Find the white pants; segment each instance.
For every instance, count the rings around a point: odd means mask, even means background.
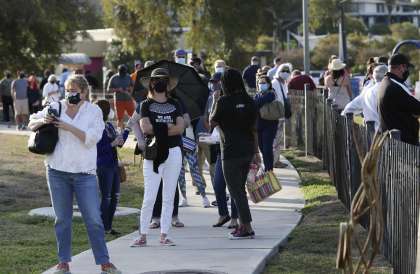
[[[174,200],[175,193],[179,175],[182,165],[182,155],[180,147],[173,148],[170,148],[168,157],[165,162],[160,165],[156,174],[153,170],[153,161],[149,160],[144,160],[143,163],[144,187],[144,195],[140,218],[140,234],[147,234],[152,215],[153,210],[160,184],[162,178],[163,179],[162,200],[162,209],[160,225],[161,227],[161,233],[168,234],[169,229],[171,224]]]

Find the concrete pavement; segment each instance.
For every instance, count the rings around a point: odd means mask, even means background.
[[[173,247],[161,247],[158,242],[159,236],[159,230],[152,230],[148,238],[148,246],[141,248],[129,248],[130,243],[139,235],[137,231],[107,243],[112,262],[120,268],[124,274],[137,274],[155,271],[174,271],[156,273],[173,273],[180,270],[186,270],[178,273],[206,273],[201,271],[208,271],[212,273],[245,274],[261,273],[270,257],[276,254],[280,245],[286,240],[288,235],[298,223],[301,217],[300,210],[304,205],[303,195],[298,186],[300,179],[295,169],[290,167],[286,169],[276,169],[275,172],[283,185],[283,189],[265,201],[255,205],[250,201],[256,238],[252,240],[228,240],[229,231],[226,227],[218,228],[213,228],[212,224],[216,222],[218,217],[217,208],[201,208],[201,197],[195,195],[191,183],[190,175],[186,174],[190,207],[180,209],[179,218],[186,224],[186,228],[172,228],[169,235],[177,245]],[[88,250],[73,257],[71,268],[73,274],[87,274],[100,273],[99,268],[94,263],[92,252]],[[209,192],[209,199],[214,201],[214,195]],[[45,272],[45,274],[53,273],[51,269]],[[208,174],[206,174],[206,180],[210,182]]]

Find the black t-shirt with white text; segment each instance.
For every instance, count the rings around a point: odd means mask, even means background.
[[[161,103],[149,98],[141,102],[140,108],[140,112],[141,118],[149,117],[152,126],[159,123],[172,124],[176,124],[177,117],[182,117],[182,108],[176,100],[169,98],[165,103]],[[168,136],[168,144],[170,148],[178,146],[182,146],[182,139],[181,135],[177,135],[173,136]]]

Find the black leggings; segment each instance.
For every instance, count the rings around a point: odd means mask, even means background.
[[[153,218],[159,218],[161,217],[162,203],[162,192],[163,184],[161,180],[160,185],[156,199],[154,206],[152,217]],[[174,201],[174,207],[172,216],[175,217],[179,216],[178,215],[179,195],[178,185],[177,184],[176,191]]]

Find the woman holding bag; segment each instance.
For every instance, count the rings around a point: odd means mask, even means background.
[[[147,245],[147,235],[154,205],[159,188],[161,180],[163,180],[162,200],[163,200],[161,219],[160,223],[161,229],[160,244],[164,246],[171,246],[175,243],[167,237],[171,223],[174,198],[182,163],[182,134],[184,130],[184,122],[180,105],[176,100],[168,97],[168,91],[176,86],[176,79],[170,78],[168,70],[161,68],[157,68],[152,71],[149,81],[144,85],[149,87],[149,93],[148,98],[141,103],[140,110],[140,127],[145,136],[149,138],[154,137],[154,147],[157,153],[149,153],[152,143],[148,144],[145,149],[145,155],[156,155],[150,159],[145,159],[143,163],[144,185],[144,196],[140,219],[140,237],[132,243],[131,247],[142,247]]]
[[[105,240],[104,226],[100,215],[98,188],[96,174],[97,149],[96,144],[101,138],[104,127],[102,112],[99,107],[88,102],[86,98],[88,91],[88,81],[81,75],[71,75],[65,83],[65,100],[61,101],[62,111],[59,117],[50,116],[48,111],[50,107],[58,111],[59,103],[55,102],[42,110],[30,116],[29,128],[34,131],[42,125],[50,123],[54,124],[58,129],[59,138],[53,153],[48,155],[45,162],[47,169],[46,173],[52,203],[56,217],[55,222],[55,231],[57,240],[59,263],[54,274],[65,274],[70,273],[69,266],[71,259],[71,244],[73,205],[73,196],[76,196],[77,203],[85,223],[96,264],[101,265],[102,274],[120,274],[121,272],[110,262]]]
[[[257,121],[257,125],[258,141],[259,148],[263,156],[265,171],[272,171],[274,166],[273,144],[276,137],[277,130],[279,118],[272,120],[265,119],[261,117],[261,113],[259,113]],[[272,103],[276,100],[276,95],[273,90],[270,80],[268,76],[262,75],[257,80],[257,87],[258,93],[256,94],[254,99],[259,110],[265,106]]]

